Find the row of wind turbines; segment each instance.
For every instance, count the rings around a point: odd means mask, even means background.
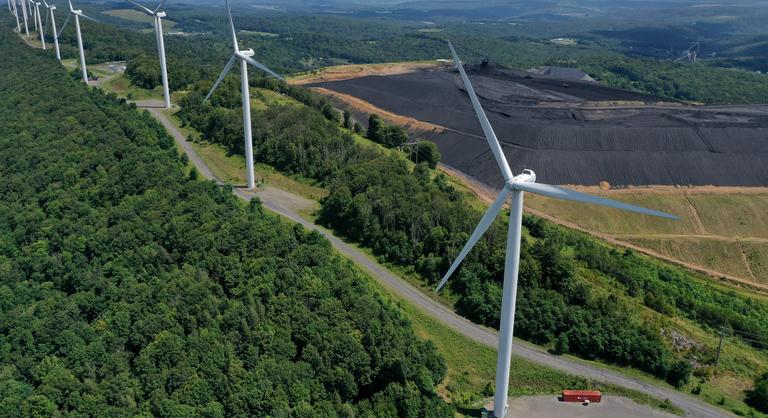
[[[233,46],[233,54],[207,96],[204,101],[207,101],[238,60],[240,64],[243,116],[246,162],[246,171],[247,185],[249,189],[255,188],[255,180],[252,138],[248,68],[249,64],[268,74],[281,80],[281,76],[253,58],[255,54],[252,49],[241,50],[238,43],[229,2],[225,0]],[[53,35],[57,59],[61,61],[58,39],[73,15],[74,17],[79,54],[79,60],[83,81],[88,85],[88,78],[80,22],[80,17],[99,23],[96,19],[89,17],[79,9],[75,9],[71,0],[68,0],[69,12],[62,28],[57,32],[54,13],[56,6],[43,1],[49,12],[46,16],[45,27],[41,24],[39,10],[40,3],[36,3],[32,0],[8,0],[9,11],[16,16],[17,30],[21,34],[20,14],[17,10],[21,9],[26,36],[30,36],[27,24],[28,17],[27,10],[35,10],[35,29],[39,34],[43,49],[46,49],[45,42],[45,34],[49,16],[52,23]],[[166,0],[162,0],[155,8],[151,9],[132,0],[127,0],[142,11],[153,18],[160,65],[164,105],[167,110],[171,108],[166,57],[162,26],[162,18],[166,17],[166,12],[161,10]]]
[[[475,229],[449,269],[436,287],[436,291],[440,291],[465,258],[493,223],[507,201],[511,198],[503,280],[503,290],[495,385],[494,418],[506,418],[513,339],[514,322],[519,268],[524,191],[556,199],[599,205],[652,216],[675,220],[680,218],[666,213],[546,184],[536,183],[536,174],[528,168],[518,175],[513,174],[490,122],[452,44],[448,41],[448,47],[492,153],[504,179],[504,184],[498,196],[486,211]],[[206,103],[236,63],[240,62],[242,103],[247,181],[247,187],[252,190],[255,186],[248,70],[248,64],[282,81],[281,76],[253,58],[253,49],[240,50],[228,0],[225,0],[233,49],[232,55],[204,100]],[[167,15],[161,9],[165,0],[152,10],[133,1],[128,0],[154,19],[162,76],[165,107],[170,108],[166,62],[161,19]],[[62,29],[66,26],[71,16],[75,15],[81,69],[87,84],[86,69],[79,22],[80,17],[95,21],[72,6],[71,0],[67,0],[70,12]],[[27,7],[31,10],[33,3],[38,27],[40,27],[39,4],[30,0],[9,0],[9,9],[17,16],[17,29],[20,33],[18,7],[23,10],[26,31]],[[53,12],[56,8],[49,5],[43,0],[51,18],[57,55],[59,61],[58,39]],[[41,40],[44,46],[44,38],[41,31]]]
[[[49,4],[44,0],[42,4],[33,0],[8,0],[9,11],[15,16],[17,31],[21,34],[21,23],[23,22],[25,35],[29,37],[29,27],[28,20],[31,15],[34,26],[33,30],[38,32],[42,48],[46,49],[45,33],[48,27],[48,22],[50,17],[56,57],[61,62],[61,56],[58,39],[61,35],[72,17],[74,17],[79,55],[79,62],[83,80],[87,85],[88,79],[80,20],[82,18],[98,23],[99,21],[85,14],[82,10],[74,8],[71,0],[67,0],[69,12],[65,21],[61,28],[57,31],[55,16],[56,5]],[[167,15],[161,9],[166,0],[161,0],[155,9],[150,9],[131,0],[127,0],[143,12],[153,17],[154,21],[154,28],[160,61],[164,103],[165,108],[171,108],[165,53],[165,49],[162,28],[162,19]],[[40,5],[44,5],[48,11],[43,25],[40,12]]]

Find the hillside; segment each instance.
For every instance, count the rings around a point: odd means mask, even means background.
[[[70,415],[111,416],[155,415],[170,416],[382,416],[403,414],[403,408],[423,416],[450,416],[450,410],[434,392],[445,373],[445,363],[431,344],[419,341],[404,316],[383,300],[351,266],[334,253],[323,238],[265,213],[257,202],[245,207],[227,191],[189,175],[170,138],[154,120],[117,98],[87,88],[71,78],[52,57],[27,47],[8,29],[0,34],[0,107],[14,110],[0,115],[0,261],[0,416],[47,416]]]

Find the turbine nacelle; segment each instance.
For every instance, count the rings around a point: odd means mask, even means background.
[[[515,190],[515,183],[536,183],[536,175],[534,171],[529,169],[524,169],[522,173],[516,176],[511,179],[506,183],[505,187],[511,190]]]
[[[250,48],[249,49],[237,51],[234,55],[238,55],[240,57],[253,57],[255,54],[254,50]]]
[[[165,12],[163,11],[158,11],[160,12],[156,12],[155,15],[160,18],[163,18],[167,16]]]

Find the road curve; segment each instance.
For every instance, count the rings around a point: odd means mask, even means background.
[[[342,241],[331,233],[304,219],[286,202],[306,199],[278,189],[262,188],[254,192],[235,187],[232,192],[239,197],[249,201],[257,196],[261,199],[264,207],[295,222],[302,224],[306,228],[316,230],[329,240],[336,250],[362,268],[383,286],[397,295],[420,307],[427,314],[465,336],[482,344],[496,348],[498,336],[496,331],[471,322],[457,314],[447,307],[430,298],[417,288],[368,258],[365,254]],[[678,407],[682,409],[687,417],[708,418],[731,417],[728,413],[679,391],[650,384],[614,371],[593,366],[550,354],[542,348],[517,341],[514,347],[514,354],[527,360],[537,363],[568,373],[636,390],[661,399],[668,399]],[[211,171],[171,121],[163,109],[159,109],[160,101],[137,101],[139,108],[146,108],[166,129],[185,152],[202,176],[219,184],[224,184]]]

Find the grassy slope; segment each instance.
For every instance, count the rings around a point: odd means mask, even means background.
[[[768,284],[768,220],[765,216],[768,205],[768,192],[748,192],[734,191],[712,192],[681,189],[675,192],[658,192],[637,190],[632,192],[606,193],[608,197],[614,196],[624,201],[670,212],[681,216],[682,220],[677,222],[665,221],[639,215],[627,214],[600,207],[576,205],[535,196],[526,197],[526,205],[590,231],[611,235],[617,238],[672,257],[759,283]]]

